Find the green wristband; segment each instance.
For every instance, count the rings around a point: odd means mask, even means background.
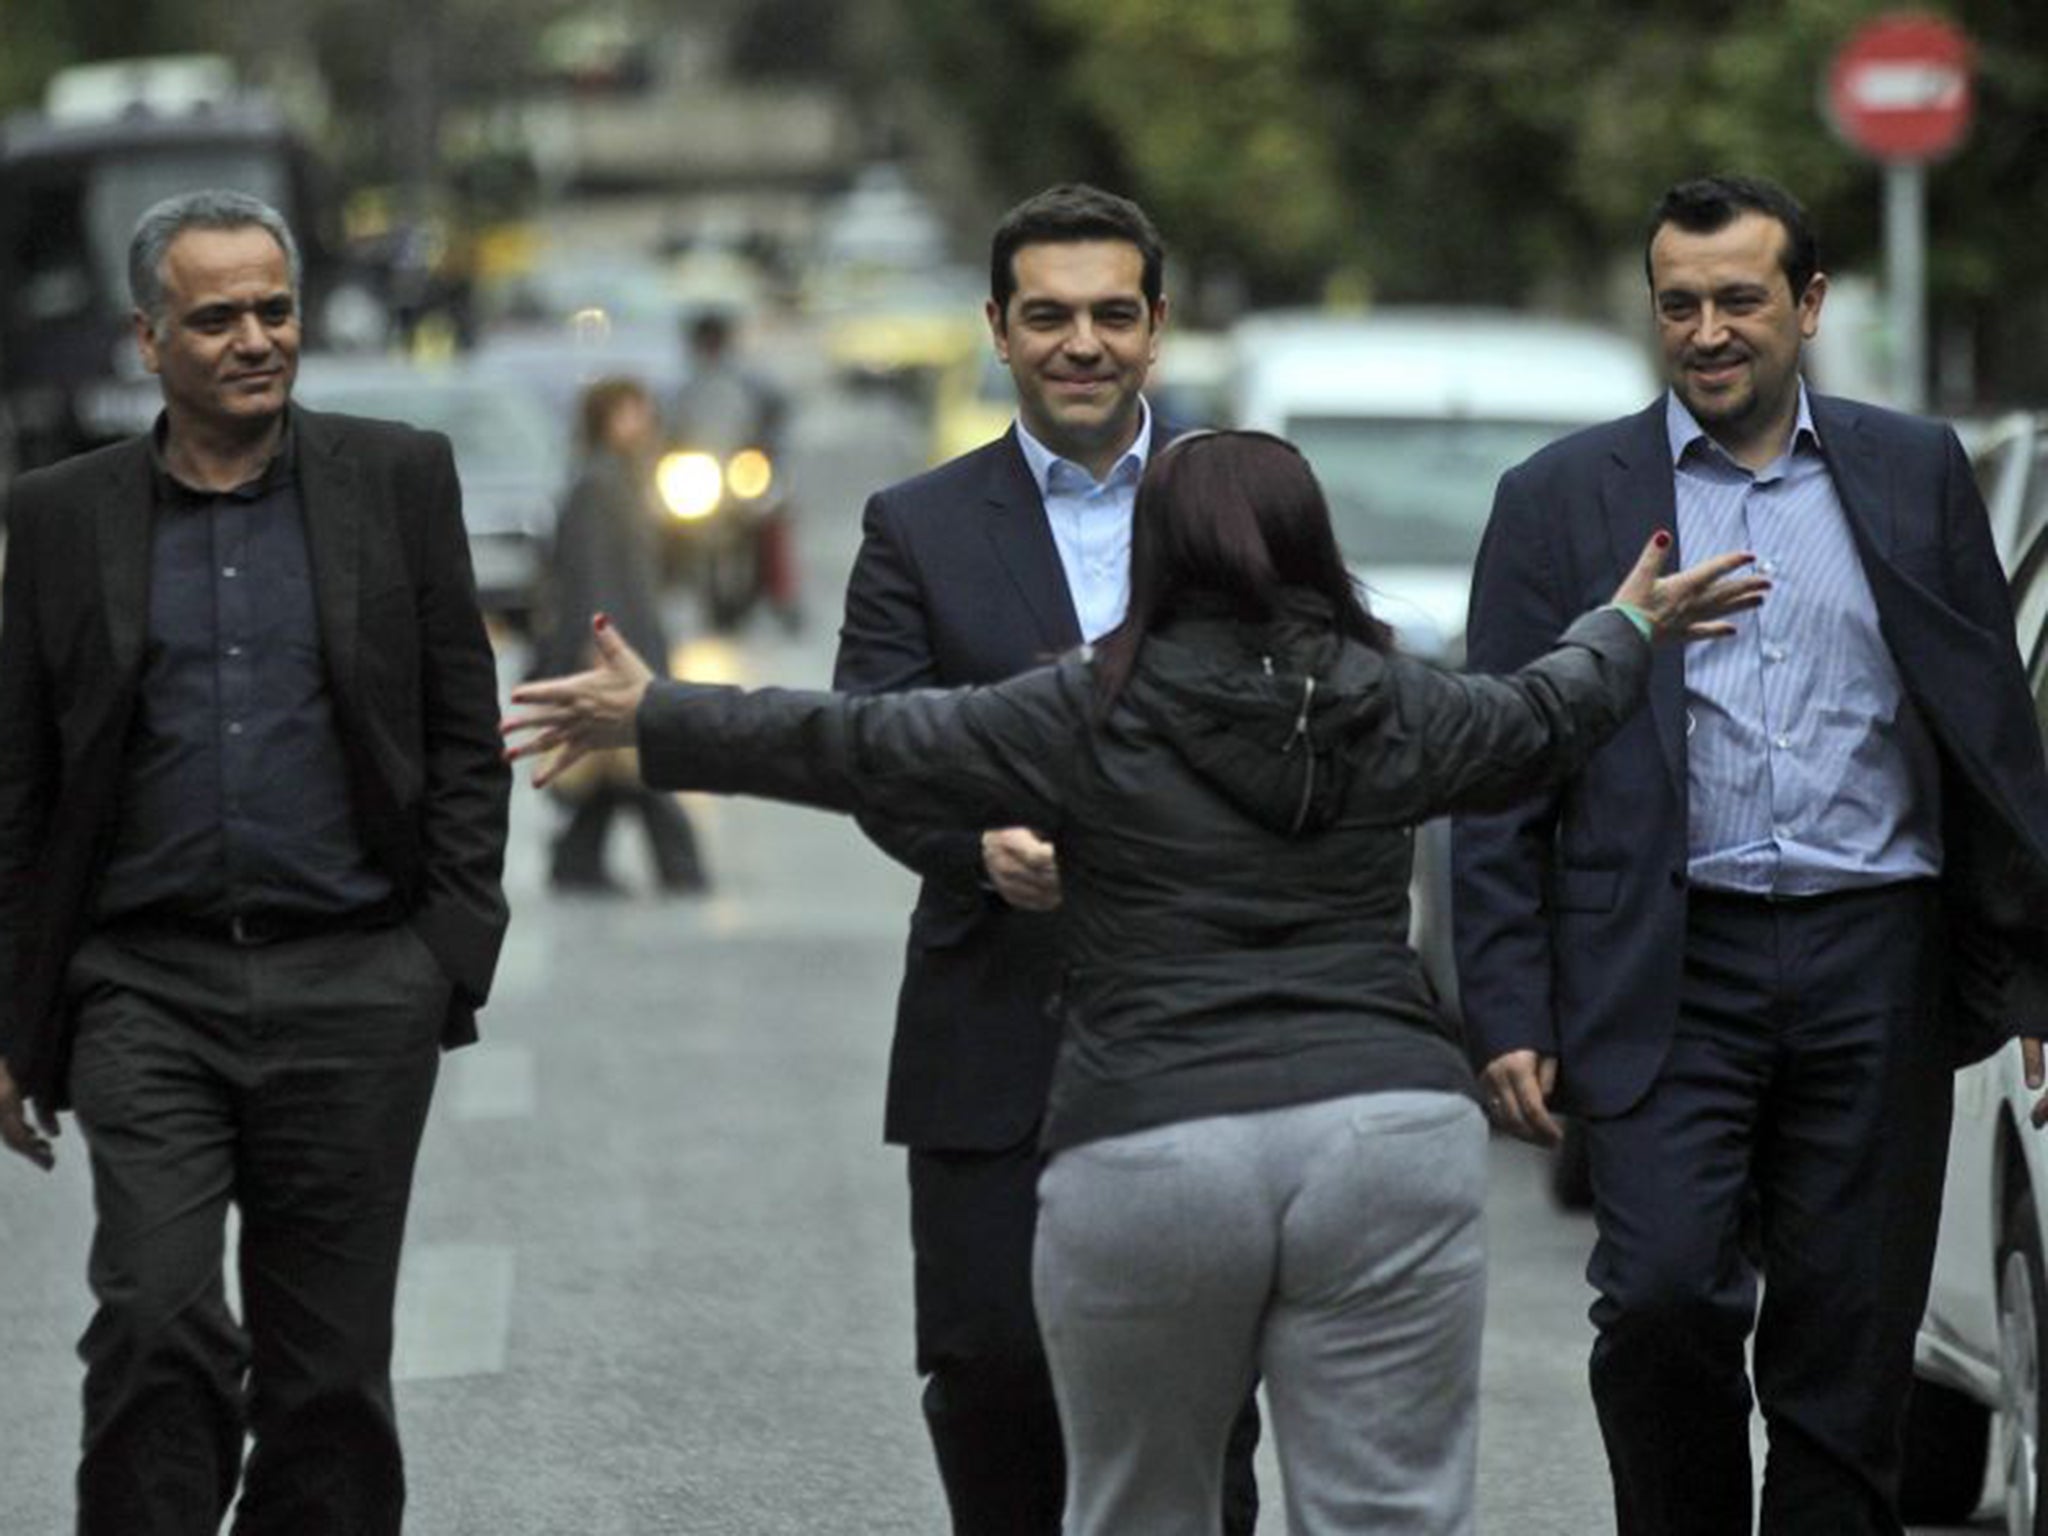
[[[1654,640],[1655,627],[1647,612],[1634,604],[1618,600],[1608,603],[1607,607],[1622,614],[1631,621],[1645,640]]]

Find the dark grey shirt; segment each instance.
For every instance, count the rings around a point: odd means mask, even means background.
[[[148,912],[223,922],[237,915],[312,917],[358,913],[390,902],[393,885],[371,862],[355,826],[344,758],[329,695],[290,436],[261,476],[229,492],[198,491],[176,480],[164,466],[160,420],[154,445],[155,487],[147,641],[137,707],[126,750],[116,836],[96,908],[101,921]]]

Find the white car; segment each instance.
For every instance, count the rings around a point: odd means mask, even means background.
[[[1391,624],[1408,652],[1453,665],[1461,663],[1472,566],[1501,473],[1569,431],[1644,409],[1661,388],[1646,346],[1600,326],[1491,309],[1387,309],[1350,316],[1295,311],[1250,316],[1233,328],[1229,415],[1235,426],[1275,432],[1301,448],[1325,489],[1340,547],[1365,586],[1375,615]],[[1417,829],[1412,937],[1447,1011],[1456,1015],[1456,988],[1450,941],[1448,821],[1440,820]]]
[[[1902,1504],[1908,1520],[1947,1523],[1969,1518],[1988,1489],[2012,1536],[2048,1536],[2048,1495],[2042,1459],[2044,1344],[2048,1344],[2048,1239],[2042,1219],[2048,1208],[2048,1136],[2027,1123],[2036,1094],[2025,1086],[2018,1045],[1957,1074],[1948,1167],[1929,1303],[1916,1343],[1916,1388],[1908,1423]],[[2039,720],[2048,729],[2048,466],[2037,464],[2037,437],[2025,433],[2019,471],[2026,494],[1993,519],[2012,581],[2017,629]],[[1979,476],[1989,496],[2000,491],[1980,457]]]

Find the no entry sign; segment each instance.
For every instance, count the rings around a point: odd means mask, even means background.
[[[1966,35],[1941,18],[1915,13],[1889,13],[1861,26],[1835,55],[1828,76],[1828,106],[1837,131],[1851,144],[1879,161],[1895,164],[1920,164],[1939,159],[1956,149],[1967,133],[1972,115],[1971,43]]]

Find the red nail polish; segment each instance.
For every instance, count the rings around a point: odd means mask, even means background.
[[[1671,542],[1671,537],[1669,533],[1661,530],[1654,535],[1654,543],[1659,549],[1668,548]]]
[[[608,615],[600,612],[594,618],[594,628],[604,630],[610,628],[610,621]]]

